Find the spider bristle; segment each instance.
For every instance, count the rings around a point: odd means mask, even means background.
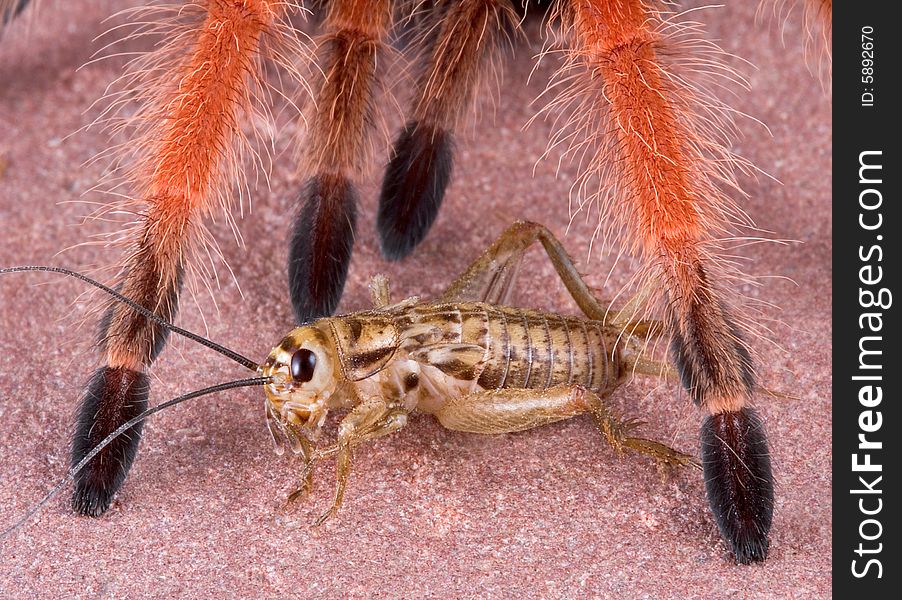
[[[392,260],[399,260],[405,257],[422,241],[436,218],[453,171],[453,136],[449,132],[412,122],[407,124],[395,143],[382,185],[377,222],[383,255]]]
[[[810,72],[819,79],[827,97],[832,97],[832,0],[761,0],[758,9],[758,15],[766,15],[777,21],[780,29],[780,36],[784,43],[791,39],[800,37],[804,38],[804,50],[805,60]],[[798,19],[793,19],[793,13],[800,3],[804,6],[800,9],[804,36],[799,36],[794,32],[800,27],[797,23]]]
[[[712,511],[721,533],[730,545],[737,562],[744,564],[765,561],[769,548],[768,534],[772,523],[774,504],[774,485],[768,446],[763,426],[757,414],[749,407],[737,411],[717,413],[706,418],[702,428],[701,451],[707,492]]]
[[[70,463],[72,467],[78,465],[94,447],[122,424],[144,411],[147,407],[149,391],[149,380],[145,373],[122,367],[116,368],[104,367],[95,371],[88,384],[80,406],[73,439]],[[73,510],[81,514],[98,517],[108,509],[116,493],[120,488],[137,453],[143,423],[139,423],[120,436],[90,461],[85,468],[76,475],[72,501]]]
[[[289,251],[288,275],[290,294],[298,324],[333,313],[341,297],[352,252],[356,217],[357,194],[352,183],[344,177],[332,175],[322,175],[309,179],[301,196],[303,205],[296,221]]]

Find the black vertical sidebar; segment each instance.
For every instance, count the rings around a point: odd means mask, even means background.
[[[833,45],[834,218],[833,223],[833,378],[833,577],[835,598],[895,598],[902,587],[902,533],[899,529],[902,496],[898,493],[902,480],[902,412],[899,408],[902,377],[900,318],[901,291],[898,286],[902,264],[898,249],[902,226],[899,208],[902,167],[902,101],[897,80],[902,76],[902,27],[896,21],[898,3],[866,2],[838,2],[834,14]]]

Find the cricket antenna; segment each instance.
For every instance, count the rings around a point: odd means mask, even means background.
[[[157,412],[185,401],[209,394],[240,387],[260,386],[265,385],[271,381],[271,377],[255,377],[218,384],[185,394],[164,402],[144,411],[121,425],[98,444],[80,461],[70,469],[64,478],[37,504],[12,524],[0,532],[0,539],[4,539],[20,527],[39,511],[85,468],[88,463],[107,446],[123,433]],[[0,270],[1,274],[9,270]]]
[[[0,269],[0,275],[8,273],[35,271],[58,273],[81,280],[105,292],[114,298],[130,307],[134,311],[170,331],[192,340],[219,353],[253,371],[258,371],[259,365],[240,354],[203,337],[174,325],[163,319],[151,311],[113,289],[87,276],[72,270],[60,267],[40,266],[19,266]]]

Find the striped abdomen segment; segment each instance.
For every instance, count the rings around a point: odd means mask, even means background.
[[[619,353],[613,351],[615,338],[599,322],[514,308],[485,306],[487,328],[486,343],[488,359],[477,383],[485,389],[515,388],[544,389],[559,385],[577,384],[601,393],[617,385],[621,377]]]

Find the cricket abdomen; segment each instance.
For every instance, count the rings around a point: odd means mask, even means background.
[[[474,380],[481,389],[545,389],[560,385],[579,385],[600,393],[608,392],[622,381],[620,354],[615,348],[617,333],[607,328],[600,322],[510,307],[502,307],[481,303],[450,304],[420,305],[402,317],[400,327],[408,332],[404,337],[415,334],[420,354],[427,364],[438,367],[446,374],[460,380]],[[478,366],[474,365],[471,354],[478,349],[482,351]],[[429,348],[441,349],[427,355]]]
[[[559,385],[580,385],[597,392],[604,392],[616,386],[620,380],[619,353],[613,350],[615,340],[600,322],[507,307],[487,307],[488,339],[488,359],[478,381],[479,385],[486,389],[518,388],[523,389],[545,389]]]

